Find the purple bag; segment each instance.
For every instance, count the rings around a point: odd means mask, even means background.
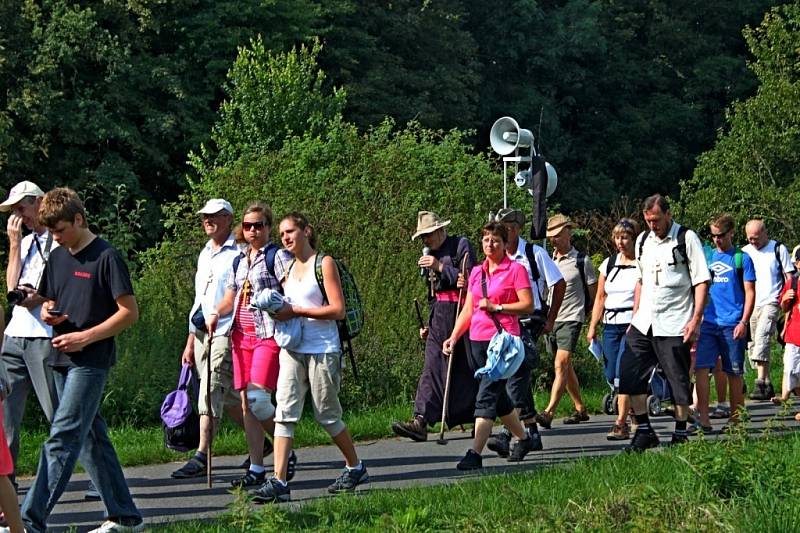
[[[189,365],[184,364],[182,368],[178,383],[178,388],[167,395],[161,407],[161,416],[164,434],[164,443],[167,448],[183,452],[198,448],[200,436],[199,417],[193,406],[193,402],[188,390],[190,381],[196,392],[198,388],[197,380]]]

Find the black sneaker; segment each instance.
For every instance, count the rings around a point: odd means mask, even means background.
[[[755,383],[753,392],[750,394],[749,398],[753,400],[767,400],[771,398],[767,394],[767,388],[765,383],[761,381],[756,381]]]
[[[478,469],[482,468],[482,456],[471,449],[469,449],[466,453],[464,457],[460,460],[456,467],[459,470],[465,471]]]
[[[487,448],[492,451],[496,452],[499,457],[504,458],[508,457],[510,452],[510,447],[511,435],[504,428],[501,432],[490,437],[487,442]]]
[[[296,453],[292,450],[287,463],[287,481],[291,481],[294,477],[296,472],[297,458]]]
[[[345,467],[341,473],[328,488],[328,492],[333,494],[354,491],[357,485],[369,482],[369,476],[366,467],[362,464],[360,469],[349,469]]]
[[[203,476],[206,472],[207,465],[196,457],[192,457],[185,465],[171,474],[171,477],[177,479],[183,479]]]
[[[290,501],[290,497],[291,491],[289,485],[280,483],[276,478],[270,476],[259,489],[249,492],[255,502],[260,503],[280,503]]]
[[[651,430],[647,431],[638,431],[637,429],[630,443],[622,448],[624,452],[644,452],[646,449],[658,447],[659,443],[659,440],[655,432]]]
[[[427,425],[421,417],[416,417],[405,423],[397,422],[392,423],[392,430],[397,436],[409,438],[417,442],[422,442],[427,440]]]
[[[244,475],[231,481],[231,486],[234,488],[248,488],[262,485],[265,481],[266,475],[266,471],[262,471],[261,473],[257,473],[249,469]]]
[[[527,453],[533,450],[534,443],[532,437],[528,436],[528,438],[516,442],[513,447],[507,461],[512,462],[518,462],[522,461]]]
[[[273,444],[266,435],[264,438],[263,451],[263,457],[265,458],[271,454],[272,454],[274,449]],[[248,470],[251,465],[251,461],[249,456],[240,464],[239,468],[246,470]]]

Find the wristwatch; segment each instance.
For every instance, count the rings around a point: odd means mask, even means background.
[[[503,306],[502,304],[498,304],[495,309],[495,312],[503,312],[504,307]]]

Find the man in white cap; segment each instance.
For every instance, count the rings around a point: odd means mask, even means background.
[[[430,312],[428,323],[419,333],[425,341],[425,360],[415,397],[414,416],[407,422],[396,422],[391,425],[395,434],[417,441],[427,440],[427,428],[441,421],[448,362],[442,351],[443,341],[449,337],[454,326],[459,297],[458,277],[462,264],[468,274],[476,262],[475,251],[466,237],[447,236],[446,227],[451,221],[443,221],[434,212],[422,211],[418,213],[417,228],[411,240],[421,237],[424,244],[423,253],[417,264],[430,287],[428,293]],[[456,392],[448,398],[446,421],[448,428],[474,421],[474,412],[478,383],[473,377],[475,369],[467,351],[468,342],[461,340],[454,348],[450,390]]]
[[[173,478],[190,478],[205,475],[207,456],[223,410],[239,425],[244,426],[239,397],[232,388],[232,360],[229,337],[232,320],[232,314],[220,316],[212,338],[209,354],[207,330],[205,324],[224,296],[226,282],[234,260],[240,253],[232,232],[233,212],[231,204],[223,199],[210,199],[198,213],[202,218],[202,226],[209,239],[199,255],[195,280],[195,298],[189,314],[189,332],[182,358],[183,363],[196,366],[201,380],[199,397],[200,441],[196,454],[182,467],[172,473]],[[211,382],[210,405],[206,397],[207,385],[207,365],[210,357],[211,363]]]
[[[51,422],[57,403],[57,396],[53,378],[53,371],[50,365],[53,353],[51,344],[52,328],[40,319],[41,306],[45,299],[37,293],[46,261],[52,249],[58,246],[52,235],[39,221],[37,215],[44,193],[37,185],[29,181],[22,181],[12,188],[7,199],[0,206],[0,212],[10,212],[7,224],[9,243],[8,265],[6,273],[9,305],[13,305],[11,319],[5,331],[2,354],[2,361],[7,370],[9,382],[5,386],[11,390],[3,405],[4,413],[4,429],[13,460],[17,460],[20,440],[19,436],[28,394],[33,388],[46,419]],[[22,226],[32,231],[23,237]]]

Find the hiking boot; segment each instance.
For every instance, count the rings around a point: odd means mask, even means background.
[[[269,477],[259,489],[249,492],[255,502],[260,503],[276,503],[289,502],[291,493],[288,483],[284,484],[279,481],[274,477]]]
[[[688,436],[684,435],[680,435],[673,432],[671,440],[666,446],[675,446],[684,444],[689,442]]]
[[[265,458],[274,452],[273,444],[266,435],[264,438],[263,451],[263,457]],[[248,470],[251,465],[251,460],[249,456],[240,464],[239,468],[246,470]]]
[[[248,488],[262,485],[265,481],[266,475],[266,471],[262,471],[261,473],[257,473],[249,469],[244,475],[231,481],[231,486],[234,488]]]
[[[539,451],[543,450],[542,438],[538,430],[537,431],[534,425],[533,427],[526,427],[526,432],[531,440],[531,451]]]
[[[775,390],[773,384],[770,382],[765,384],[766,392],[765,391],[766,398],[764,399],[770,399],[775,396]]]
[[[352,469],[344,468],[341,473],[328,488],[328,492],[333,494],[354,491],[358,485],[369,482],[369,476],[366,468],[362,463],[360,468]]]
[[[464,456],[455,467],[459,470],[466,471],[480,469],[482,468],[482,456],[471,449],[469,449]]]
[[[588,414],[585,410],[581,411],[576,410],[570,416],[563,419],[563,423],[570,425],[578,424],[582,422],[588,421],[590,418]]]
[[[499,434],[491,436],[487,442],[487,448],[492,451],[496,452],[499,457],[504,458],[509,457],[511,436],[504,428]]]
[[[417,442],[423,442],[427,440],[427,425],[421,417],[415,417],[406,423],[397,422],[392,423],[392,429],[395,434],[401,437],[405,437]]]
[[[626,423],[621,424],[615,424],[607,434],[606,436],[607,440],[611,441],[615,441],[628,440],[630,437],[630,426]]]
[[[543,411],[537,414],[535,418],[536,423],[545,429],[550,429],[552,422],[553,418],[553,414],[547,411]]]
[[[526,439],[517,441],[512,448],[510,455],[507,460],[509,462],[521,462],[528,453],[534,449],[534,444],[533,439],[529,435]]]
[[[651,430],[647,431],[636,431],[630,443],[622,448],[624,452],[642,452],[650,448],[658,447],[659,443],[659,439],[654,431]]]
[[[200,461],[197,457],[192,457],[185,465],[171,474],[171,477],[175,479],[184,479],[205,476],[207,466],[205,462]]]
[[[292,450],[287,462],[287,482],[292,480],[294,477],[296,472],[297,458],[296,453]]]
[[[710,415],[710,419],[726,419],[730,417],[730,407],[726,406],[718,405]]]
[[[753,392],[750,394],[749,398],[753,400],[767,400],[771,398],[767,394],[767,388],[765,382],[756,381],[755,383]]]

